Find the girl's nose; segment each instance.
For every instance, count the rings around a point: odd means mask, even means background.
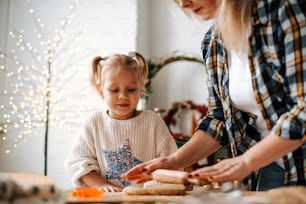
[[[123,92],[119,94],[119,99],[123,99],[128,98],[127,94]]]

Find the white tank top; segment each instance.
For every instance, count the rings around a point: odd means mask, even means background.
[[[240,56],[233,52],[229,54],[228,62],[229,68],[229,93],[231,102],[234,107],[240,110],[254,114],[257,116],[256,124],[260,133],[262,138],[267,136],[270,132],[267,127],[262,114],[259,109],[255,99],[254,92],[252,85],[251,74],[249,68],[248,59],[247,54]],[[276,161],[280,166],[284,168],[283,162],[282,158]]]

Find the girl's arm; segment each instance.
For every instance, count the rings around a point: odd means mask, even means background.
[[[103,190],[106,192],[121,192],[122,190],[122,189],[117,187],[110,184],[105,180],[99,176],[97,174],[95,171],[91,171],[91,172],[85,175],[80,178],[81,181],[88,186],[90,186],[99,189]]]

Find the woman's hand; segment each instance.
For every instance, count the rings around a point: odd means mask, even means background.
[[[218,163],[214,165],[208,167],[204,167],[200,169],[194,171],[189,174],[189,178],[206,179],[211,182],[221,182],[238,180],[239,181],[243,179],[249,175],[252,171],[249,167],[243,156],[238,156],[238,157],[227,159],[222,160]]]
[[[110,184],[105,184],[101,185],[98,189],[99,190],[103,190],[105,192],[121,192],[122,190],[122,188],[117,187]]]
[[[129,170],[128,172],[121,176],[125,179],[130,181],[132,180],[136,183],[138,184],[143,183],[152,179],[148,176],[148,174],[157,169],[171,169],[171,165],[172,161],[171,157],[165,157],[161,158],[156,158],[138,165],[137,165]]]

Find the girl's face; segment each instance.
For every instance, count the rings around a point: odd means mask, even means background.
[[[185,10],[191,12],[196,15],[200,17],[204,20],[208,20],[213,19],[217,9],[216,5],[216,1],[218,0],[176,0],[180,7]]]
[[[135,108],[136,108],[141,92],[138,79],[136,73],[132,70],[128,70],[121,67],[119,72],[112,70],[107,70],[104,74],[104,81],[101,86],[101,95],[104,100],[109,108],[109,114],[112,118],[120,120],[124,120],[133,117]]]

